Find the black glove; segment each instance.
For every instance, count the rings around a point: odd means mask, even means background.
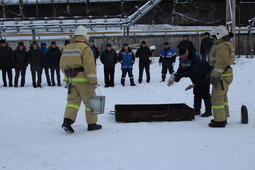
[[[175,75],[175,80],[174,78],[175,82],[179,82],[182,77],[183,77],[181,73],[175,73],[177,74],[173,74]]]

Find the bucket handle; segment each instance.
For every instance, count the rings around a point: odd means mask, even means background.
[[[98,86],[95,90],[97,89],[99,92],[100,96],[102,96],[101,91]]]

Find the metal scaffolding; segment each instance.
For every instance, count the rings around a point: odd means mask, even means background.
[[[86,27],[91,29],[96,28],[119,28],[124,29],[123,34],[126,42],[129,42],[129,27],[134,24],[142,17],[159,3],[162,0],[148,0],[145,4],[140,7],[136,7],[136,11],[132,14],[128,16],[119,15],[117,16],[110,16],[98,17],[90,16],[86,18],[80,16],[70,17],[51,17],[37,18],[33,17],[27,18],[0,18],[0,29],[1,37],[8,33],[24,33],[31,32],[34,40],[36,33],[45,32],[66,32],[71,29],[75,29],[77,26],[82,25]]]

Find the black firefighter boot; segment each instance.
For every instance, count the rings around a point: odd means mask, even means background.
[[[70,134],[75,132],[74,131],[74,130],[71,126],[72,122],[71,124],[72,120],[68,118],[64,118],[64,123],[63,121],[62,127],[66,132]]]
[[[211,105],[211,98],[204,98],[205,108],[206,112],[205,110],[205,113],[202,114],[201,117],[207,117],[212,116]]]
[[[100,125],[95,123],[93,124],[88,124],[88,126],[87,130],[90,131],[102,129],[102,125]]]
[[[226,124],[226,121],[222,121],[218,122],[213,120],[214,121],[210,121],[212,122],[208,124],[209,127],[216,128],[224,128]]]
[[[162,75],[162,80],[159,82],[165,82],[166,75]]]
[[[132,78],[130,78],[130,86],[136,86],[135,82],[134,84],[134,79]]]
[[[122,86],[125,86],[125,77],[124,79],[122,76],[121,81]]]
[[[201,98],[194,97],[194,103],[195,115],[200,115],[201,104],[202,100]]]

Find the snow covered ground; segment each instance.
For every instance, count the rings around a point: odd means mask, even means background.
[[[127,84],[124,88],[120,84],[121,73],[119,63],[116,67],[116,88],[104,88],[103,77],[103,66],[98,60],[98,78],[101,85],[100,90],[102,94],[106,96],[106,103],[105,114],[99,116],[99,123],[103,125],[103,130],[88,132],[85,121],[84,106],[82,106],[78,114],[77,121],[73,126],[75,133],[70,135],[65,133],[60,127],[61,126],[66,103],[66,96],[67,90],[63,87],[47,87],[45,79],[43,79],[43,89],[34,89],[31,85],[30,70],[27,71],[26,88],[8,88],[0,87],[0,122],[1,126],[0,133],[0,169],[13,170],[65,170],[70,169],[79,170],[83,169],[106,170],[210,170],[255,170],[255,130],[255,107],[254,103],[255,89],[255,76],[254,71],[255,59],[238,58],[234,67],[234,80],[230,87],[229,94],[229,100],[231,115],[226,128],[220,129],[209,128],[208,124],[212,117],[204,118],[197,116],[195,120],[182,122],[166,122],[116,123],[113,115],[109,115],[109,111],[114,110],[114,104],[185,103],[192,107],[193,101],[192,91],[183,91],[191,83],[189,79],[182,79],[179,83],[167,88],[166,83],[160,83],[161,71],[156,58],[155,63],[151,65],[151,83],[144,82],[134,87],[129,86],[129,82],[126,77]],[[240,123],[240,109],[243,104],[248,107],[249,115],[249,124],[245,125]],[[138,78],[138,61],[134,67],[134,74],[136,82]]]

